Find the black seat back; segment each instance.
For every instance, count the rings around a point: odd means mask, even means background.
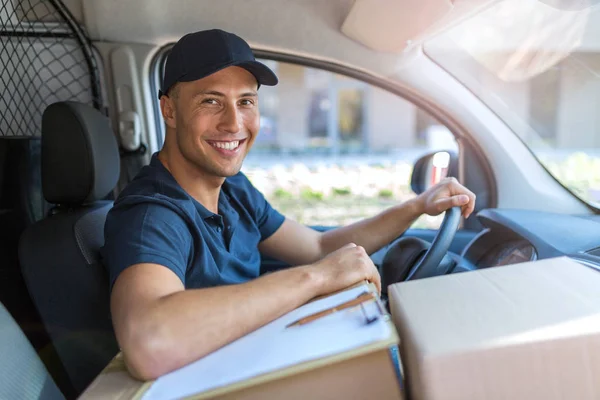
[[[89,106],[72,102],[60,102],[50,106],[45,110],[42,121],[42,186],[45,199],[54,206],[49,216],[27,228],[21,238],[19,248],[19,257],[26,284],[72,386],[74,393],[80,394],[118,351],[110,316],[108,278],[99,258],[99,250],[103,243],[104,221],[113,203],[104,199],[116,185],[119,175],[119,154],[117,144],[107,118]]]

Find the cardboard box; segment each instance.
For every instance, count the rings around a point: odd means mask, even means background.
[[[384,400],[404,400],[403,394],[392,364],[388,347],[376,350],[358,353],[342,360],[330,359],[323,363],[312,363],[303,367],[272,374],[207,393],[192,396],[188,399],[239,400],[259,400],[278,399],[301,400],[313,399],[328,400],[346,399],[361,400],[379,399]],[[108,399],[131,400],[141,400],[153,382],[141,382],[134,379],[127,373],[121,352],[96,379],[78,399],[83,400],[101,400]]]
[[[184,398],[194,399],[245,400],[287,399],[292,400],[320,399],[325,400],[350,399],[363,400],[377,399],[403,400],[402,377],[396,367],[398,336],[389,316],[386,313],[380,321],[388,327],[387,337],[339,353],[335,353],[256,376],[210,390],[196,393]],[[81,400],[109,399],[132,400],[141,400],[147,394],[154,382],[141,382],[132,378],[128,373],[121,353],[119,353],[98,377],[92,383],[80,397]],[[168,392],[163,398],[182,398]],[[349,289],[359,288],[361,284]],[[374,286],[370,285],[370,290],[374,290]],[[354,311],[348,310],[349,316]]]
[[[600,272],[564,257],[395,284],[389,287],[391,312],[401,340],[401,356],[406,380],[408,397],[412,400],[529,399],[600,399]]]

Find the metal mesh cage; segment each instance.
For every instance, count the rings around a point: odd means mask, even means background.
[[[103,109],[99,81],[98,67],[94,58],[89,40],[75,19],[60,0],[0,0],[0,137],[35,137],[41,135],[41,118],[46,107],[54,102],[70,100],[89,104],[98,109]]]

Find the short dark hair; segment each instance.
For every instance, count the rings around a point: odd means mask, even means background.
[[[179,95],[179,82],[176,82],[175,84],[170,87],[166,94],[169,97],[173,98],[177,98]]]

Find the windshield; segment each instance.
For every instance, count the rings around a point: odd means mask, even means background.
[[[600,5],[591,6],[585,1],[570,1],[506,0],[497,3],[424,44],[425,53],[458,79],[479,97],[519,136],[551,174],[577,196],[596,207],[600,206]]]

